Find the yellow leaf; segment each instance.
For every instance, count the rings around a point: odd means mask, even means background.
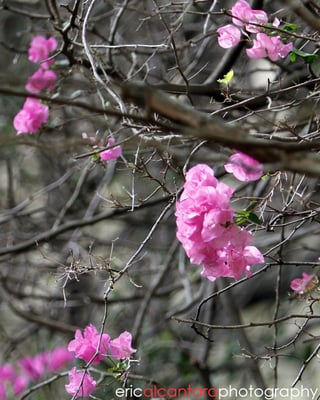
[[[228,73],[224,75],[223,79],[218,79],[217,82],[220,83],[227,85],[229,85],[229,84],[233,78],[234,74],[234,71],[231,69]]]

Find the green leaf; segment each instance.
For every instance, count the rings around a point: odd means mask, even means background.
[[[256,214],[252,212],[247,209],[243,210],[241,210],[237,212],[236,211],[235,220],[236,224],[239,226],[245,223],[251,222],[257,224],[258,226],[261,222],[259,218]]]
[[[291,62],[295,62],[297,58],[296,52],[295,54],[292,50],[289,55],[290,59]]]
[[[258,225],[261,223],[261,222],[258,216],[254,213],[250,212],[248,218],[250,221]]]
[[[305,63],[310,64],[316,60],[318,56],[317,54],[308,53],[294,48],[290,53],[290,58],[291,62],[295,62],[297,58],[297,56],[303,59]]]
[[[284,30],[288,32],[294,32],[300,27],[296,24],[292,23],[288,23],[286,24],[281,28]]]
[[[234,76],[234,71],[231,69],[228,73],[224,75],[223,79],[218,79],[217,82],[220,83],[224,84],[228,86],[233,78]]]

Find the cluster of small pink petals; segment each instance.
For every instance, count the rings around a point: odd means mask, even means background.
[[[58,43],[54,37],[46,38],[42,36],[35,36],[31,42],[28,52],[29,56],[29,60],[35,63],[41,63],[40,67],[33,75],[29,77],[25,87],[28,92],[34,94],[38,94],[43,90],[53,91],[57,77],[56,73],[49,68],[54,63],[54,59],[49,59],[50,55],[57,47]],[[49,109],[47,105],[42,104],[40,100],[30,97],[28,97],[25,102],[22,109],[15,115],[13,123],[18,135],[21,134],[33,134],[38,133],[43,124],[47,122],[49,117]]]
[[[270,37],[264,33],[257,33],[256,38],[257,39],[253,39],[253,46],[245,50],[249,58],[256,59],[264,58],[268,57],[271,61],[276,61],[280,58],[285,58],[293,48],[293,44],[291,43],[285,44],[281,41],[280,36],[274,36]]]
[[[249,156],[241,152],[237,152],[230,156],[227,164],[224,165],[225,170],[229,173],[231,173],[239,180],[245,182],[250,181],[254,181],[260,179],[263,174],[263,166],[260,162]]]
[[[245,26],[245,29],[250,32],[257,32],[261,29],[259,26],[251,25],[249,24],[266,24],[268,21],[268,17],[265,11],[252,9],[250,5],[247,1],[243,0],[238,0],[235,5],[231,9],[231,13],[233,17],[232,20],[233,24],[240,26]]]
[[[235,46],[240,42],[241,38],[241,33],[239,29],[233,25],[232,24],[228,24],[217,29],[218,37],[218,42],[221,48],[230,48]]]
[[[37,133],[40,129],[42,125],[48,121],[49,114],[49,110],[48,106],[42,104],[40,100],[30,97],[28,97],[25,102],[22,109],[18,112],[14,118],[13,123],[18,135],[21,134],[32,134]]]
[[[241,30],[237,26],[241,28],[245,31],[257,34],[255,39],[253,39],[253,46],[246,50],[247,56],[254,59],[267,58],[273,61],[286,57],[293,48],[293,44],[291,43],[286,44],[282,42],[280,36],[269,36],[261,32],[261,26],[268,23],[268,17],[265,11],[252,9],[249,3],[244,0],[238,0],[231,9],[232,21],[234,25],[230,24],[221,27],[217,29],[219,45],[223,48],[230,48],[238,44],[241,39]],[[275,18],[274,25],[279,26],[279,20]]]
[[[0,366],[0,399],[7,399],[7,393],[12,393],[16,396],[22,394],[24,390],[28,387],[29,383],[38,381],[46,375],[53,372],[56,373],[62,368],[70,364],[73,358],[67,348],[63,347],[58,347],[50,351],[40,353],[33,357],[29,356],[26,356],[18,360],[15,367],[8,363]]]
[[[113,160],[117,160],[122,154],[122,148],[120,145],[114,146],[116,140],[112,137],[108,139],[107,146],[106,150],[103,151],[99,153],[100,159],[103,161],[107,162]],[[98,148],[103,146],[103,142],[102,141],[98,141],[98,143],[96,138],[91,136],[89,137],[86,132],[82,133],[82,138],[90,141],[92,144],[93,149],[98,149]]]
[[[132,348],[132,336],[130,332],[124,331],[116,338],[110,341],[110,351],[113,357],[118,360],[130,357],[132,354],[136,352],[136,351],[137,350]]]
[[[234,189],[219,181],[215,178],[213,170],[205,164],[198,164],[187,172],[183,191],[179,200],[176,205],[177,238],[182,244],[191,262],[203,266],[202,275],[211,280],[221,277],[232,277],[238,280],[243,274],[250,275],[250,268],[252,264],[264,262],[263,256],[258,249],[250,245],[253,239],[251,234],[244,229],[237,226],[233,221],[234,211],[230,206],[230,202]]]
[[[26,86],[26,90],[31,93],[35,94],[39,94],[42,90],[46,90],[50,91],[54,89],[55,83],[57,79],[57,75],[56,74],[53,70],[40,68],[30,77],[28,79]]]
[[[103,333],[100,339],[100,334],[94,326],[91,324],[85,327],[83,335],[80,329],[77,329],[75,333],[75,338],[69,343],[68,348],[69,351],[74,353],[75,357],[83,359],[86,363],[90,362],[93,364],[97,364],[106,356],[109,345],[110,339],[109,334]]]
[[[53,37],[48,38],[48,39],[43,36],[39,35],[34,37],[31,42],[28,52],[29,58],[30,61],[36,63],[41,63],[41,65],[44,69],[48,69],[54,62],[54,59],[49,59],[52,52],[56,50],[58,45],[57,40]]]
[[[81,398],[86,397],[91,395],[96,388],[96,382],[87,371],[78,371],[74,366],[68,375],[69,379],[69,383],[65,385],[65,388],[68,394],[69,394],[75,398]]]
[[[308,274],[308,273],[303,272],[302,274],[302,278],[298,278],[291,281],[290,286],[291,289],[297,293],[302,294],[304,294],[312,290],[316,287],[318,283],[318,279],[317,276]]]
[[[104,161],[108,161],[115,160],[120,157],[122,153],[122,149],[120,145],[118,145],[108,149],[110,148],[108,148],[104,151],[100,153],[100,158]],[[113,146],[115,143],[115,139],[111,137],[112,138],[109,138],[107,145],[107,147],[109,147]]]
[[[128,358],[137,350],[132,348],[132,334],[126,331],[122,332],[117,338],[110,340],[110,336],[106,333],[100,334],[94,326],[91,324],[85,327],[83,333],[78,329],[75,333],[75,338],[68,344],[68,350],[73,353],[75,357],[83,360],[87,363],[93,364],[97,364],[107,356],[108,349],[113,358],[120,360]],[[65,387],[67,392],[76,398],[89,396],[96,389],[96,383],[87,371],[79,371],[74,367],[69,374],[69,383]]]

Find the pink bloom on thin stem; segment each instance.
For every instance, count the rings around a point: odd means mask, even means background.
[[[50,65],[54,63],[53,59],[48,60],[52,52],[56,50],[58,45],[57,41],[53,36],[47,39],[43,36],[35,36],[32,40],[30,44],[29,51],[28,49],[29,60],[35,63],[40,62],[43,68],[48,69]]]
[[[57,79],[57,76],[55,72],[51,70],[46,70],[42,68],[40,68],[30,77],[29,78],[26,85],[26,90],[31,93],[38,94],[42,90],[48,90],[50,91],[54,89],[54,86]]]
[[[218,41],[219,45],[223,48],[230,48],[236,45],[240,42],[241,37],[241,33],[239,29],[233,25],[229,24],[221,27],[217,29],[218,37]]]
[[[113,357],[118,360],[129,357],[134,353],[136,352],[136,349],[133,349],[131,345],[132,341],[132,334],[126,331],[122,333],[121,333],[118,338],[116,338],[110,341],[110,351]]]
[[[293,43],[284,44],[281,40],[279,36],[275,36],[271,37],[263,33],[257,33],[256,38],[257,39],[253,39],[253,46],[245,50],[249,58],[258,59],[268,57],[271,61],[276,61],[280,58],[285,58],[293,48]]]
[[[264,262],[263,256],[258,249],[250,245],[253,239],[251,234],[244,229],[237,226],[233,221],[234,211],[230,206],[230,202],[234,189],[215,179],[213,170],[205,164],[198,164],[187,172],[183,191],[176,205],[176,214],[177,236],[191,262],[203,266],[202,275],[213,281],[219,277],[231,277],[238,279],[244,274],[250,277],[250,268],[252,264]]]
[[[250,32],[259,32],[261,28],[258,26],[268,23],[268,17],[265,11],[252,9],[249,3],[244,0],[238,0],[235,5],[231,9],[231,13],[233,17],[232,22],[236,25],[241,26],[245,26],[245,29]]]
[[[249,22],[249,18],[251,14],[252,10],[252,9],[250,5],[247,1],[243,0],[238,0],[235,4],[231,9],[231,13],[233,17],[232,21],[235,25],[242,26]]]
[[[22,109],[18,112],[14,118],[13,123],[18,135],[24,133],[37,133],[40,129],[42,125],[48,121],[49,114],[49,110],[48,106],[44,105],[37,99],[30,97],[28,97],[25,102]]]
[[[108,148],[102,152],[100,154],[100,158],[104,161],[116,160],[117,158],[121,156],[122,152],[122,149],[120,145],[118,145],[109,149]],[[115,139],[111,137],[112,138],[109,138],[107,145],[109,147],[113,146],[115,142]]]
[[[103,333],[100,339],[100,334],[94,326],[91,324],[85,327],[83,336],[78,328],[75,333],[75,338],[70,342],[68,346],[68,350],[75,353],[75,357],[83,359],[85,362],[95,364],[99,363],[106,355],[109,345],[110,339],[109,334]],[[99,351],[98,349],[98,345],[100,342]],[[92,359],[95,354],[96,355],[92,361]]]
[[[263,166],[260,162],[249,156],[245,154],[240,152],[236,152],[229,158],[229,162],[223,166],[228,173],[232,173],[238,180],[246,182],[247,181],[254,181],[260,179],[263,174]]]
[[[16,375],[14,368],[9,364],[5,364],[0,366],[0,381],[11,381],[11,382],[15,379]]]
[[[13,391],[15,395],[19,395],[27,388],[29,383],[29,379],[25,376],[23,375],[19,375],[21,376],[17,376],[13,382]]]
[[[40,353],[34,357],[26,356],[19,360],[19,364],[22,370],[27,377],[34,381],[39,380],[46,372],[46,360],[45,353]]]
[[[90,374],[85,371],[77,371],[75,366],[71,370],[68,375],[69,379],[69,383],[65,385],[65,390],[66,388],[67,393],[76,398],[89,397],[96,388],[96,381],[92,378]]]
[[[302,274],[302,278],[300,280],[299,278],[292,280],[290,284],[290,288],[294,291],[300,294],[303,294],[313,289],[314,289],[318,282],[318,278],[314,275],[311,275],[307,273],[303,272]]]
[[[52,372],[56,372],[60,370],[62,368],[67,365],[73,360],[73,356],[72,355],[66,347],[58,347],[53,350],[47,354],[47,365],[48,371]]]
[[[246,24],[245,27],[248,32],[256,33],[260,31],[261,29],[262,28],[258,25],[263,25],[267,23],[268,21],[268,17],[265,11],[261,10],[251,10],[251,12],[248,18],[250,24]]]

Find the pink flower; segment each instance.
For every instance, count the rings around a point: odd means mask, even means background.
[[[258,25],[263,25],[267,23],[268,21],[268,17],[265,11],[261,10],[251,10],[251,12],[248,19],[249,23],[245,25],[246,30],[249,32],[256,33],[260,31],[261,29],[262,28]]]
[[[231,9],[231,13],[233,17],[232,21],[235,25],[242,26],[249,22],[249,19],[251,15],[252,9],[250,5],[247,1],[243,0],[238,0],[235,4]]]
[[[110,149],[107,148],[106,150],[100,153],[100,158],[104,161],[116,160],[117,158],[121,156],[122,152],[122,149],[120,145],[113,147]],[[113,146],[115,142],[115,139],[111,137],[112,138],[109,138],[107,145],[109,147]]]
[[[31,93],[38,94],[42,90],[46,90],[46,89],[50,91],[54,89],[55,81],[56,83],[57,76],[55,72],[51,70],[46,70],[42,68],[39,68],[31,77],[30,76],[26,85],[26,90],[30,92]]]
[[[303,272],[302,274],[302,278],[300,279],[296,279],[292,280],[290,284],[290,288],[294,291],[300,294],[303,294],[309,291],[310,291],[316,287],[318,283],[318,279],[315,275],[311,275],[307,273]]]
[[[217,29],[217,31],[219,35],[218,37],[218,41],[219,45],[223,48],[230,48],[236,45],[240,42],[241,37],[241,33],[239,29],[233,25],[229,24],[221,27]]]
[[[71,341],[68,346],[68,350],[75,353],[75,357],[83,359],[87,364],[90,360],[94,364],[98,363],[106,356],[107,350],[109,346],[110,339],[109,334],[103,333],[100,340],[100,335],[96,328],[91,324],[85,327],[83,336],[79,329],[76,330],[75,335],[75,339]],[[97,350],[99,351],[92,361],[93,356],[97,353]],[[100,341],[100,346],[98,350],[98,345]]]
[[[45,353],[41,353],[33,357],[27,356],[19,360],[19,364],[26,376],[32,380],[35,381],[41,378],[46,372],[46,355]]]
[[[30,97],[28,97],[25,102],[22,109],[18,112],[14,118],[13,123],[18,135],[24,133],[37,133],[40,129],[42,125],[48,121],[49,114],[49,110],[48,106],[41,104],[40,100]]]
[[[23,375],[19,375],[21,376],[17,376],[13,382],[13,391],[15,395],[19,395],[27,388],[29,383],[29,379],[25,376]]]
[[[181,243],[192,263],[204,266],[201,274],[211,280],[223,276],[238,279],[244,274],[249,275],[251,264],[263,262],[263,257],[259,250],[249,244],[252,242],[252,235],[244,229],[239,228],[233,221],[234,211],[230,206],[230,202],[234,189],[218,181],[214,176],[213,170],[209,166],[202,164],[198,164],[187,172],[183,191],[176,205],[176,212],[177,238]]]
[[[240,152],[237,152],[231,156],[228,163],[223,166],[228,173],[232,173],[238,180],[246,182],[247,181],[254,181],[260,179],[263,174],[263,168],[262,164],[253,158],[247,155]]]
[[[12,382],[15,378],[16,374],[13,367],[9,364],[5,364],[1,366],[0,367],[0,380],[3,381],[10,381]]]
[[[281,40],[279,36],[270,37],[263,33],[257,33],[256,38],[257,39],[253,39],[253,46],[245,51],[249,58],[258,59],[267,57],[274,61],[278,60],[280,56],[280,58],[285,58],[293,48],[293,43],[284,44]]]
[[[131,347],[132,339],[132,334],[126,331],[122,333],[121,333],[118,338],[116,338],[110,341],[110,351],[113,357],[119,360],[121,359],[130,357],[130,355],[137,351]]]
[[[66,388],[67,393],[76,398],[80,398],[90,396],[92,392],[96,389],[96,381],[91,377],[89,373],[77,371],[75,367],[69,372],[68,378],[69,376],[69,384],[65,385],[65,390]]]
[[[28,52],[29,56],[29,60],[35,63],[40,62],[43,68],[48,69],[50,65],[54,63],[54,59],[48,60],[50,53],[56,50],[58,44],[55,38],[51,37],[47,39],[42,36],[35,36],[31,42]]]
[[[63,347],[58,347],[53,350],[47,354],[47,367],[50,372],[56,372],[59,370],[63,367],[69,364],[73,359],[73,357],[67,348]]]
[[[233,17],[232,22],[236,25],[241,26],[245,26],[245,29],[250,32],[260,32],[260,27],[256,25],[251,24],[256,24],[261,25],[268,23],[268,17],[265,11],[252,9],[248,2],[244,0],[238,0],[235,5],[231,9],[231,13]]]

